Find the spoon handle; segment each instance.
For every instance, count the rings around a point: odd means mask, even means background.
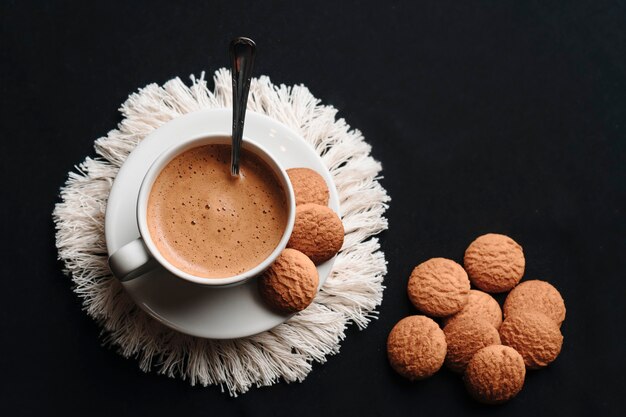
[[[234,177],[239,175],[239,167],[240,153],[244,124],[248,96],[256,48],[255,42],[248,38],[242,37],[237,37],[230,42],[230,49],[233,100],[232,148],[231,155],[231,173]]]

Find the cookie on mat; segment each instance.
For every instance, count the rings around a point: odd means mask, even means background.
[[[445,361],[445,365],[452,371],[462,373],[471,359],[477,351],[487,346],[500,344],[500,339],[498,331],[493,325],[483,318],[476,318],[467,316],[456,319],[445,326],[443,330],[446,337],[447,347],[447,353]]]
[[[445,359],[447,346],[444,333],[434,321],[426,316],[415,315],[404,318],[395,325],[388,336],[387,345],[388,360],[393,369],[402,376],[411,380],[417,380],[426,378],[432,375],[440,369]]]
[[[467,274],[463,268],[454,261],[444,258],[432,258],[420,264],[412,271],[407,288],[407,292],[410,300],[415,307],[426,314],[436,317],[442,317],[454,314],[461,310],[467,302],[470,286]]]
[[[521,390],[524,384],[526,371],[522,357],[516,350],[510,347],[499,345],[492,345],[479,350],[471,359],[465,371],[464,378],[466,387],[471,396],[478,401],[488,404],[499,404],[507,401],[516,396]]]
[[[520,311],[511,316],[506,317],[499,330],[502,344],[512,347],[520,353],[523,358],[527,368],[532,369],[539,369],[545,367],[555,360],[560,353],[563,341],[563,337],[558,325],[551,319],[542,313],[535,311]]]
[[[521,280],[525,269],[525,260],[522,247],[508,236],[490,233],[481,236],[474,240],[466,250],[464,258],[464,265],[472,284],[481,290],[492,293],[497,293],[509,291]]]
[[[320,174],[313,170],[308,168],[292,168],[287,170],[288,175],[293,187],[296,201],[296,205],[311,203],[327,206],[329,199],[329,189],[324,179]]]
[[[517,286],[508,294],[503,307],[505,317],[508,317],[520,311],[537,311],[543,313],[554,321],[559,327],[565,318],[566,310],[563,298],[557,289],[547,282],[539,280],[530,280],[522,283]]]
[[[309,257],[315,264],[319,264],[332,258],[342,248],[344,237],[344,229],[341,220],[335,212],[329,207],[316,204],[305,204],[296,207],[295,221],[291,237],[287,245],[290,248],[297,249]]]
[[[490,295],[482,291],[471,289],[469,293],[467,304],[457,313],[444,319],[444,324],[447,325],[452,322],[462,318],[469,317],[480,319],[485,319],[497,329],[499,328],[502,322],[502,312],[499,303]]]
[[[285,249],[272,265],[267,269],[259,279],[259,291],[264,301],[273,309],[282,313],[294,313],[305,309],[313,300],[317,292],[319,280],[317,269],[311,260],[304,254],[294,249]]]

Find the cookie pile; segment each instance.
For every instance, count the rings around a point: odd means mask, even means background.
[[[329,190],[323,177],[313,170],[306,168],[294,168],[286,170],[294,190],[296,205],[295,221],[292,233],[286,248],[269,268],[259,278],[258,283],[260,296],[269,307],[281,314],[291,314],[303,310],[311,304],[318,290],[319,280],[316,265],[331,259],[342,248],[344,237],[344,229],[341,220],[333,210],[328,207]]]
[[[525,260],[522,247],[509,237],[501,234],[486,234],[473,241],[465,252],[464,267],[449,259],[434,258],[420,264],[412,271],[407,288],[408,297],[414,306],[424,314],[406,317],[395,325],[388,336],[387,351],[390,364],[397,373],[411,380],[424,379],[434,374],[444,365],[454,372],[463,374],[466,387],[472,397],[483,403],[496,404],[510,400],[522,389],[527,369],[538,369],[546,366],[556,359],[561,350],[563,339],[560,328],[566,313],[564,302],[558,290],[545,281],[531,280],[519,284],[525,269]],[[504,316],[499,304],[489,293],[500,293],[510,291],[503,305]],[[443,330],[432,318],[441,319]]]

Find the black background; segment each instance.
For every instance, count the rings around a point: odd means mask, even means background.
[[[626,7],[623,2],[569,1],[557,6],[544,1],[434,1],[407,2],[303,2],[281,3],[191,2],[120,2],[2,1],[0,8],[1,73],[2,285],[0,414],[7,415],[48,415],[60,409],[89,415],[364,415],[494,414],[514,416],[545,415],[624,415],[626,332],[626,220]],[[389,230],[380,237],[390,266],[380,316],[363,332],[350,327],[340,353],[314,369],[304,382],[256,389],[234,400],[215,387],[191,387],[185,382],[139,371],[137,363],[101,346],[100,328],[81,311],[81,304],[56,257],[51,213],[69,169],[93,153],[92,142],[121,121],[117,109],[129,93],[151,82],[162,83],[175,76],[187,77],[227,65],[226,45],[233,36],[246,34],[258,42],[257,74],[268,74],[275,83],[305,83],[317,97],[341,110],[339,115],[363,132],[384,167],[382,182],[393,199],[388,212]],[[386,363],[385,339],[394,322],[414,312],[405,295],[405,283],[413,265],[438,255],[461,261],[466,245],[485,231],[507,233],[524,245],[528,277],[548,280],[561,290],[568,307],[562,355],[548,369],[529,373],[524,390],[510,404],[486,408],[469,400],[458,377],[445,370],[425,382],[409,383],[394,374]]]

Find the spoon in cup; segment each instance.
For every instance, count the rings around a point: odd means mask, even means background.
[[[229,50],[231,61],[232,90],[233,94],[232,107],[233,107],[232,132],[231,175],[235,177],[239,176],[239,164],[242,139],[246,109],[256,49],[256,45],[254,41],[245,37],[237,37],[231,41]]]

